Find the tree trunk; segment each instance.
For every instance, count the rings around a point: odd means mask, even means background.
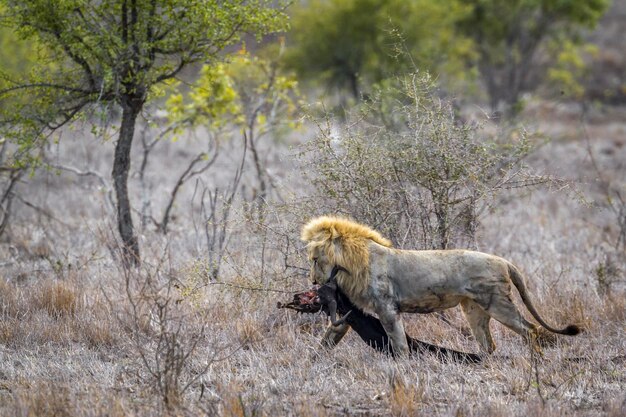
[[[254,128],[252,125],[248,134],[249,140],[249,148],[252,152],[255,167],[260,190],[256,198],[258,220],[260,224],[264,224],[265,216],[265,210],[267,202],[267,187],[266,174],[263,168],[259,153],[254,138]]]
[[[358,76],[357,74],[353,72],[349,74],[350,89],[353,96],[357,101],[360,101],[360,97],[359,84]]]
[[[112,174],[116,193],[118,214],[118,228],[122,241],[123,246],[122,251],[122,260],[126,266],[134,265],[138,265],[140,261],[140,256],[138,240],[134,233],[132,220],[130,203],[128,195],[128,178],[131,162],[130,156],[135,127],[135,123],[141,109],[141,105],[134,102],[122,106],[123,110],[122,119],[118,140],[115,149],[114,161]]]

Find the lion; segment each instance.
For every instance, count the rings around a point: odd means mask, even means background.
[[[337,285],[356,307],[367,313],[373,313],[377,315],[391,341],[394,351],[407,356],[409,349],[400,313],[431,313],[451,308],[460,304],[473,334],[481,349],[488,354],[493,353],[496,347],[490,332],[489,323],[492,317],[525,338],[540,353],[537,337],[544,328],[552,333],[574,336],[582,330],[574,324],[561,329],[556,329],[545,322],[531,302],[522,274],[512,263],[498,256],[470,250],[402,250],[393,248],[391,242],[369,227],[344,218],[328,216],[321,216],[310,221],[302,228],[301,239],[306,242],[309,259],[312,263],[310,273],[311,280],[317,284],[326,284],[331,274],[331,270],[339,268],[336,278]],[[335,346],[349,329],[349,325],[345,323],[338,326],[331,325],[324,336],[323,345]],[[516,287],[526,308],[543,328],[526,320],[514,304],[511,297],[512,284]]]

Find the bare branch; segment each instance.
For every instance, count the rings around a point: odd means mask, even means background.
[[[171,210],[179,190],[186,181],[194,176],[206,171],[215,161],[217,157],[217,151],[214,155],[213,158],[205,163],[202,168],[196,171],[192,171],[196,165],[206,159],[206,153],[202,152],[195,157],[181,175],[175,185],[172,191],[161,222],[160,221],[159,229],[161,233],[166,234],[167,232],[167,226],[169,222]]]
[[[71,166],[56,164],[52,164],[49,166],[55,169],[72,173],[80,177],[93,177],[97,179],[100,184],[102,188],[106,193],[107,199],[106,199],[109,205],[109,209],[112,213],[114,210],[115,204],[112,193],[112,188],[110,183],[98,172],[89,170],[83,171]]]
[[[33,88],[50,88],[63,91],[81,93],[86,95],[91,94],[97,93],[97,90],[88,90],[80,88],[57,84],[51,83],[45,83],[36,83],[22,84],[4,89],[0,90],[0,94],[6,94],[15,91]]]
[[[65,227],[69,228],[70,226],[69,224],[61,220],[52,214],[50,211],[40,207],[26,200],[20,196],[15,196],[21,203],[30,208],[43,215],[49,219],[53,220],[59,223]]]

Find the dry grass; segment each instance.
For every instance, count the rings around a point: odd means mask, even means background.
[[[51,317],[58,318],[75,315],[80,296],[75,289],[71,288],[67,283],[61,282],[50,282],[39,287],[32,304],[35,308],[39,307],[47,312]]]
[[[89,184],[63,173],[60,177],[43,171],[29,180],[27,200],[53,214],[55,220],[25,207],[16,215],[8,237],[0,242],[0,415],[31,416],[130,416],[191,415],[261,416],[280,415],[317,416],[353,415],[535,416],[621,416],[626,414],[626,303],[623,266],[607,285],[598,283],[597,267],[611,247],[614,234],[612,214],[599,205],[584,205],[560,192],[538,191],[529,196],[509,195],[482,224],[479,249],[509,258],[523,269],[536,307],[549,322],[559,325],[574,322],[582,325],[586,332],[575,338],[559,337],[535,365],[522,338],[495,322],[492,326],[497,352],[481,364],[443,363],[429,354],[418,359],[394,361],[366,347],[353,333],[331,352],[322,351],[318,343],[327,321],[321,316],[303,315],[276,309],[276,303],[307,286],[305,271],[284,267],[284,236],[270,230],[282,230],[281,215],[268,215],[268,227],[262,228],[238,211],[230,228],[232,238],[219,283],[206,284],[205,240],[197,215],[197,202],[192,206],[193,186],[184,187],[176,209],[178,215],[166,237],[148,228],[140,230],[145,269],[132,272],[135,282],[149,275],[173,280],[171,304],[182,316],[181,344],[198,343],[180,371],[180,384],[191,383],[175,407],[166,407],[132,337],[140,335],[146,352],[158,352],[159,323],[154,313],[155,303],[142,305],[140,313],[133,319],[124,287],[124,273],[115,262],[112,219],[103,196]],[[550,167],[571,179],[577,179],[586,198],[599,200],[599,190],[587,182],[591,174],[583,143],[577,143],[569,122],[559,125],[550,120],[553,132],[560,129],[568,139],[550,144],[532,162],[538,169]],[[419,339],[462,350],[476,352],[477,347],[458,308],[446,313],[448,323],[432,315],[407,315],[407,332]],[[617,147],[610,131],[597,124],[594,128],[595,148],[611,147],[612,153],[603,155],[602,163],[611,177],[624,180],[625,147]],[[172,157],[175,144],[164,143],[148,176],[153,185],[172,184],[170,176],[184,165],[184,155]],[[82,166],[81,154],[110,153],[111,144],[90,143],[82,138],[66,139],[67,144],[56,150],[64,163]],[[290,178],[288,161],[273,167],[276,182],[302,193],[302,184]],[[216,170],[205,181],[227,181],[232,152],[225,152]],[[92,161],[93,168],[107,173],[106,156]],[[154,188],[153,209],[162,207],[161,189]],[[300,267],[307,265],[289,252],[289,261]],[[156,292],[137,292],[154,303]],[[75,145],[84,152],[69,152]],[[290,233],[297,239],[296,227]]]

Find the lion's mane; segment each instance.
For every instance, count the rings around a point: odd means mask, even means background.
[[[368,244],[372,241],[386,247],[392,247],[392,243],[377,232],[368,227],[345,218],[325,216],[312,219],[302,229],[301,238],[307,245],[310,250],[321,249],[326,255],[332,265],[339,265],[348,270],[350,274],[342,273],[337,274],[337,281],[342,290],[351,295],[360,295],[364,293],[370,283],[369,258]]]

